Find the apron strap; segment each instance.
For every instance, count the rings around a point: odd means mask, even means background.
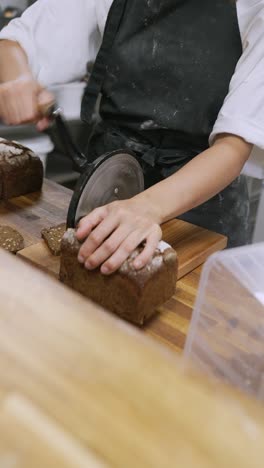
[[[101,91],[107,70],[107,65],[111,49],[115,38],[120,26],[126,6],[128,0],[114,0],[110,9],[107,20],[102,44],[96,58],[94,65],[93,70],[86,88],[84,94],[81,111],[81,117],[83,121],[90,122],[92,118],[96,105],[98,97]]]

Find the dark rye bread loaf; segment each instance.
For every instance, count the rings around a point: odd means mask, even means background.
[[[0,226],[0,248],[2,248],[10,252],[15,254],[16,253],[24,248],[24,240],[22,236],[19,232],[12,228],[8,226]]]
[[[152,261],[144,268],[137,272],[133,267],[133,260],[142,248],[138,248],[122,266],[119,271],[109,276],[102,275],[99,269],[94,271],[87,271],[78,261],[77,256],[80,246],[73,229],[69,229],[65,234],[62,240],[61,247],[61,257],[60,280],[65,284],[94,301],[106,309],[129,321],[141,325],[155,313],[156,308],[164,303],[171,298],[175,291],[177,278],[178,265],[177,254],[168,244],[161,242],[153,257]]]
[[[66,223],[62,223],[62,224],[42,230],[41,235],[42,233],[42,238],[44,239],[50,250],[54,256],[59,256],[61,252],[61,241],[66,230]]]
[[[39,157],[34,154],[31,150],[15,142],[0,138],[0,199],[6,200],[32,192],[38,191],[41,189],[43,181],[43,166]]]

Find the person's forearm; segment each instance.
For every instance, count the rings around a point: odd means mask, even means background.
[[[205,202],[214,196],[230,184],[240,173],[251,152],[252,146],[240,138],[232,135],[221,135],[217,140],[212,147],[207,150],[196,157],[180,170],[170,177],[147,190],[136,197],[142,203],[154,211],[160,224],[180,215]]]
[[[43,117],[45,109],[49,108],[54,101],[54,97],[51,93],[44,89],[40,83],[35,79],[29,65],[27,55],[21,46],[16,42],[5,40],[0,40],[0,121],[7,125],[16,125],[32,123],[37,123],[37,130],[42,131],[49,126],[49,119]]]
[[[0,83],[4,83],[10,81],[12,81],[24,76],[32,76],[27,57],[22,47],[17,43],[12,41],[6,40],[0,40]]]

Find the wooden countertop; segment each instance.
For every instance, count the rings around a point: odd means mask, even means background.
[[[184,347],[190,323],[198,289],[202,270],[202,266],[200,266],[177,282],[176,294],[169,302],[159,309],[159,313],[153,319],[148,322],[143,329],[147,335],[151,336],[178,353],[182,352]]]
[[[122,321],[115,319],[42,272],[6,253],[0,251],[0,298],[0,468],[93,468],[102,467],[125,468],[234,468],[262,468],[264,455],[264,408],[218,385],[210,385],[198,377],[183,372],[176,355]],[[186,286],[192,290],[192,280]],[[180,288],[180,293],[184,296],[186,292]]]
[[[163,228],[165,239],[177,249],[180,258],[182,278],[178,281],[176,295],[164,306],[159,309],[159,313],[143,328],[144,332],[165,344],[175,351],[180,353],[184,346],[201,273],[201,267],[196,268],[197,265],[201,265],[210,254],[225,247],[227,241],[224,237],[177,220],[165,224]],[[41,238],[41,229],[57,225],[65,221],[71,195],[71,191],[49,180],[45,180],[41,194],[31,194],[0,203],[0,224],[7,224],[19,230],[24,237],[27,249],[20,253],[32,260]],[[53,257],[52,262],[58,262],[58,258]],[[35,262],[40,268],[41,262]],[[189,275],[184,274],[191,270]]]
[[[30,194],[9,200],[6,202],[0,201],[0,223],[9,225],[14,228],[19,230],[25,239],[25,246],[28,247],[35,244],[41,240],[41,230],[52,225],[56,225],[65,221],[70,199],[72,192],[66,188],[46,179],[45,179],[42,192]]]

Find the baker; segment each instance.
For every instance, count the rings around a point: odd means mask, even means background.
[[[95,62],[91,81],[85,93],[82,106],[82,120],[89,122],[97,94],[102,93],[100,109],[101,121],[96,127],[88,146],[87,157],[92,159],[114,149],[128,148],[140,157],[144,168],[146,188],[144,192],[129,200],[115,202],[95,210],[80,222],[78,237],[84,241],[78,258],[89,270],[100,266],[104,275],[114,272],[141,242],[145,240],[145,249],[134,261],[135,268],[141,269],[150,259],[161,237],[160,225],[165,221],[177,217],[229,236],[229,247],[248,243],[249,201],[246,180],[240,173],[251,152],[252,144],[264,149],[264,81],[263,77],[264,55],[264,1],[196,0],[52,0],[38,0],[22,17],[11,22],[0,34],[0,118],[10,125],[36,121],[38,129],[43,130],[49,123],[38,114],[39,105],[51,103],[52,97],[46,89],[49,85],[80,79],[85,73],[87,62]]]

